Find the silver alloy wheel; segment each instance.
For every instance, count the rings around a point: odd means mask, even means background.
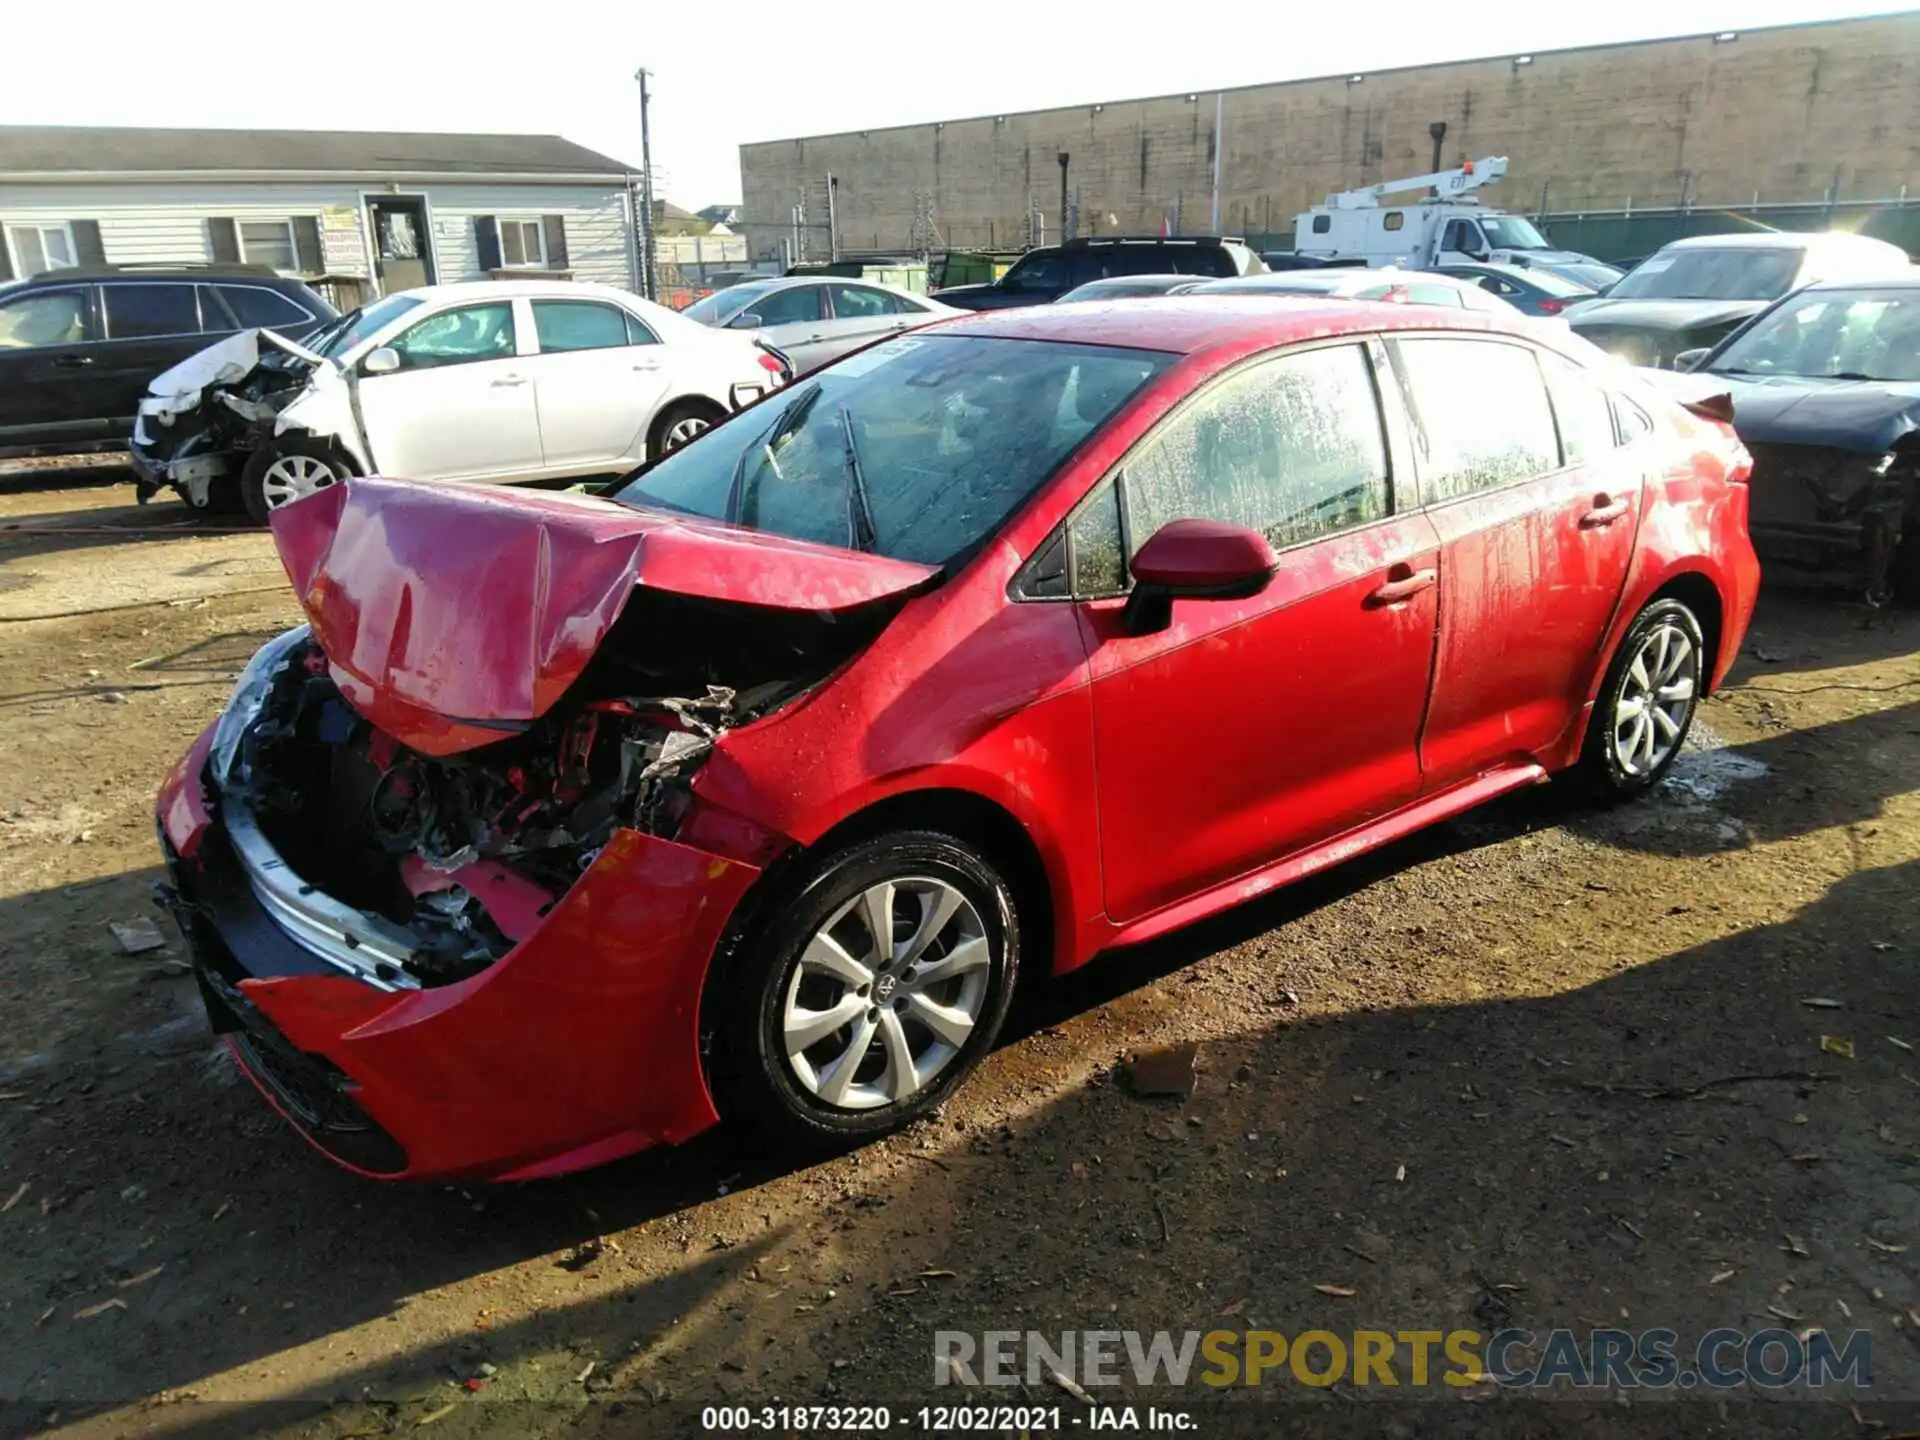
[[[277,508],[335,483],[338,477],[332,468],[320,459],[305,454],[291,453],[276,457],[263,469],[261,483],[263,498],[269,508]]]
[[[669,452],[688,443],[710,427],[711,422],[702,416],[686,416],[669,427],[664,437],[664,449]]]
[[[1670,758],[1684,736],[1696,699],[1697,653],[1692,639],[1677,622],[1665,620],[1645,635],[1625,673],[1614,709],[1612,735],[1615,758],[1624,774],[1637,777],[1650,775]]]
[[[991,951],[984,924],[974,905],[952,883],[926,876],[905,876],[876,883],[838,908],[809,940],[788,983],[782,1014],[783,1045],[792,1073],[804,1089],[828,1104],[845,1110],[866,1110],[906,1100],[930,1084],[959,1054],[984,1010],[989,990]]]

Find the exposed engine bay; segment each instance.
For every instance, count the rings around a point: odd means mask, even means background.
[[[321,648],[303,631],[276,661],[257,698],[247,698],[232,762],[216,764],[231,827],[239,809],[305,887],[366,917],[379,917],[404,936],[404,983],[451,984],[486,968],[528,935],[622,827],[676,839],[695,804],[689,782],[726,730],[761,717],[805,692],[876,635],[895,609],[883,604],[851,616],[776,612],[641,589],[580,678],[549,713],[491,743],[439,758],[418,753],[374,726],[344,699]],[[741,689],[718,683],[722,674],[754,679]]]

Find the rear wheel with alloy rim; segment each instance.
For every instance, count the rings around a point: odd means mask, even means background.
[[[942,1102],[989,1050],[1005,1016],[1018,964],[1018,929],[1009,886],[990,862],[957,836],[914,830],[863,841],[831,857],[760,925],[728,986],[725,1055],[730,1108],[753,1119],[779,1139],[821,1146],[865,1140],[900,1129]]]
[[[724,413],[709,404],[683,400],[668,408],[654,425],[649,444],[650,458],[656,460],[692,441],[711,427]]]
[[[1590,786],[1604,799],[1628,798],[1655,786],[1673,765],[1690,730],[1705,681],[1706,651],[1698,619],[1687,605],[1673,598],[1653,601],[1635,620],[1611,664],[1590,724],[1581,767]]]
[[[312,442],[285,437],[255,452],[247,463],[241,478],[241,495],[250,516],[256,523],[266,524],[271,511],[333,485],[348,475],[348,470],[330,450]]]

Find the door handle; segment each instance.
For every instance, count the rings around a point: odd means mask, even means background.
[[[1368,603],[1379,606],[1397,604],[1433,586],[1437,580],[1437,571],[1431,568],[1415,571],[1405,564],[1398,564],[1388,571],[1389,579],[1370,593]]]
[[[69,355],[56,358],[53,363],[56,368],[65,369],[76,369],[89,367],[94,363],[92,355]]]
[[[816,343],[821,342],[825,337],[821,334],[817,333],[808,336],[804,343]]]
[[[499,378],[491,382],[494,388],[508,388],[521,386],[528,382],[522,377],[511,376]]]
[[[660,367],[658,362],[652,361],[646,361],[633,364],[632,370],[636,372],[646,372],[658,370]]]
[[[1579,522],[1582,528],[1603,527],[1626,515],[1629,508],[1629,502],[1624,498],[1615,500],[1606,495],[1594,496],[1593,507],[1582,516]]]

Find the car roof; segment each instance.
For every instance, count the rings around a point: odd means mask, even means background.
[[[1667,243],[1662,250],[1726,249],[1743,248],[1807,249],[1844,246],[1857,247],[1864,242],[1878,248],[1898,249],[1889,243],[1872,237],[1836,232],[1811,232],[1768,231],[1764,232],[1737,232],[1717,235],[1684,237]]]
[[[305,282],[297,277],[285,276],[267,267],[238,264],[201,264],[183,262],[177,265],[99,266],[63,267],[0,283],[0,296],[11,295],[32,286],[123,283],[248,283],[259,285],[303,286]]]
[[[494,280],[457,282],[419,287],[394,293],[427,304],[494,298],[584,298],[630,302],[641,298],[628,291],[602,284],[581,281],[528,279],[503,281]]]
[[[1334,299],[1275,291],[1272,295],[1247,294],[1187,295],[1056,306],[1032,306],[982,312],[944,323],[926,334],[967,334],[998,338],[1104,345],[1190,355],[1221,348],[1248,350],[1320,337],[1427,328],[1487,330],[1537,338],[1539,334],[1517,313],[1511,320],[1492,312],[1390,303]]]
[[[804,274],[802,275],[757,277],[746,279],[712,293],[718,294],[751,289],[764,293],[807,285],[844,284],[862,285],[895,294],[912,296],[921,299],[932,298],[884,282],[866,277],[828,274]]]
[[[1810,291],[1830,292],[1847,291],[1873,291],[1893,289],[1910,290],[1920,290],[1920,267],[1913,274],[1880,278],[1857,278],[1824,281],[1810,284],[1799,293]]]

